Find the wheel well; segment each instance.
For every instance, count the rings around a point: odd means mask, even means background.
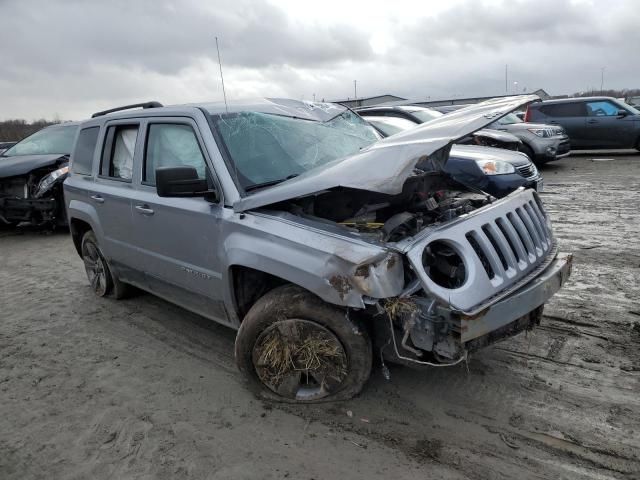
[[[524,141],[522,141],[522,146],[520,151],[530,157],[530,160],[533,161],[533,157],[535,156],[535,153],[531,146],[529,145]]]
[[[73,242],[77,252],[81,257],[81,249],[82,239],[84,235],[87,231],[92,230],[90,225],[85,221],[73,218],[69,221],[69,226],[72,237]]]
[[[236,309],[240,322],[257,300],[270,291],[279,286],[290,283],[279,277],[249,267],[234,265],[231,270],[233,293]]]

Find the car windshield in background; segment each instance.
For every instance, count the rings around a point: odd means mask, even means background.
[[[237,180],[244,190],[250,190],[274,184],[335,160],[355,153],[379,139],[375,131],[361,118],[350,111],[346,111],[326,122],[321,122],[257,112],[245,112],[233,114],[212,115],[215,126],[221,136],[232,163],[231,170],[237,173]]]
[[[70,155],[75,137],[78,128],[77,124],[68,126],[58,126],[45,128],[24,139],[2,154],[4,156],[44,155],[51,154]]]
[[[389,136],[416,127],[416,123],[408,119],[397,117],[378,117],[366,116],[366,120],[375,127],[379,129],[384,135]]]
[[[411,114],[419,119],[423,122],[427,122],[436,118],[443,116],[443,114],[434,110],[419,110],[415,111],[410,111]]]
[[[506,125],[518,123],[522,123],[522,120],[515,115],[514,113],[510,113],[496,121],[496,123],[500,125]]]

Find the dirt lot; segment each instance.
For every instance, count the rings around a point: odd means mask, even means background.
[[[31,231],[0,231],[0,479],[115,478],[195,479],[292,478],[298,479],[371,478],[416,479],[640,478],[640,156],[603,154],[572,156],[544,169],[547,192],[542,196],[553,217],[562,250],[576,253],[572,280],[547,306],[542,326],[532,333],[504,342],[475,355],[467,366],[421,371],[392,366],[390,382],[377,369],[363,395],[352,401],[315,407],[286,407],[264,404],[249,395],[233,363],[233,333],[147,294],[120,302],[95,299],[87,285],[82,266],[66,234],[45,235]]]

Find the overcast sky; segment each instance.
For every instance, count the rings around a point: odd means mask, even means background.
[[[389,93],[411,98],[441,98],[505,94],[505,64],[509,65],[509,92],[542,88],[555,95],[599,87],[604,66],[604,88],[640,88],[640,4],[639,0],[497,0],[377,1],[324,0],[316,3],[302,0],[234,1],[202,0],[0,0],[0,119],[14,118],[83,119],[99,109],[154,99],[166,104],[222,100],[222,93],[214,37],[219,37],[227,95],[229,99],[260,96],[282,96],[300,99],[341,99],[354,96],[354,79],[359,97]]]

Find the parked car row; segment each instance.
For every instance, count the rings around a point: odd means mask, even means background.
[[[448,161],[443,170],[458,181],[470,187],[485,191],[499,198],[507,195],[520,187],[533,188],[537,191],[541,191],[543,187],[542,177],[535,166],[526,155],[520,152],[491,147],[474,145],[456,144],[451,149]],[[376,116],[367,114],[363,116],[382,136],[387,137],[416,127],[415,123],[405,118],[392,116]]]
[[[563,128],[556,125],[533,124],[524,122],[514,114],[511,113],[490,124],[488,128],[474,133],[473,139],[463,139],[462,143],[469,143],[521,151],[527,155],[531,161],[539,165],[568,156],[570,152],[570,143],[569,138]],[[470,105],[441,106],[438,110],[425,107],[415,106],[376,106],[357,109],[358,113],[366,118],[375,117],[387,117],[402,118],[417,124],[469,107]]]

